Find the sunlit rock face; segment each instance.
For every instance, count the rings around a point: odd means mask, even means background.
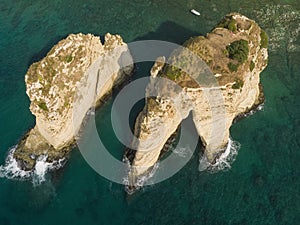
[[[169,78],[182,88],[175,93],[173,89],[169,87],[169,98],[162,95],[147,98],[145,107],[136,120],[135,129],[135,134],[138,139],[131,146],[137,150],[132,161],[133,168],[129,173],[130,184],[133,188],[142,182],[138,179],[144,179],[145,175],[150,171],[158,160],[165,143],[176,130],[182,121],[191,113],[198,133],[205,148],[201,168],[204,169],[214,164],[216,160],[224,151],[228,143],[230,135],[229,130],[236,117],[247,112],[256,107],[263,101],[263,95],[260,83],[260,73],[267,65],[268,55],[267,51],[268,37],[258,24],[244,16],[235,13],[228,15],[209,33],[205,36],[194,37],[188,40],[183,46],[190,51],[182,51],[170,57],[167,64],[161,65],[166,60],[158,59],[151,72],[151,81],[147,90],[155,89],[157,84],[155,80],[159,77]],[[215,82],[210,85],[205,82],[199,83],[191,73],[195,70],[192,58],[191,52],[201,58],[209,69]]]
[[[110,92],[114,86],[125,80],[130,75],[133,68],[133,61],[127,46],[119,35],[106,34],[104,44],[102,44],[99,37],[89,34],[78,33],[69,35],[66,39],[62,40],[52,48],[45,58],[38,62],[32,64],[28,70],[25,77],[26,87],[26,92],[31,101],[30,110],[36,118],[36,125],[26,136],[21,142],[14,154],[24,168],[29,169],[33,168],[37,158],[42,155],[47,155],[49,161],[56,160],[66,156],[74,139],[80,128],[88,110],[95,105],[97,101]]]

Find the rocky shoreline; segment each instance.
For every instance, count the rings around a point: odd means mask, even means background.
[[[151,70],[151,77],[150,82],[145,92],[157,91],[158,96],[146,98],[146,105],[135,121],[134,133],[137,138],[132,145],[137,150],[125,149],[124,160],[128,160],[132,167],[128,175],[129,179],[128,191],[140,188],[137,184],[139,178],[144,177],[153,172],[153,168],[168,150],[176,138],[182,120],[192,114],[193,121],[203,146],[203,156],[206,160],[208,166],[213,165],[228,147],[230,136],[229,129],[234,122],[254,112],[264,100],[263,90],[260,81],[260,73],[267,65],[268,56],[267,47],[267,37],[264,31],[252,20],[240,14],[234,13],[227,15],[208,35],[191,38],[184,43],[185,50],[176,52],[170,56],[167,62],[163,56],[158,58]],[[27,171],[34,170],[37,162],[41,157],[49,163],[68,158],[70,151],[75,146],[75,137],[79,137],[90,109],[100,107],[112,93],[130,81],[130,76],[134,69],[133,60],[128,48],[119,35],[106,34],[104,45],[99,38],[92,35],[72,34],[53,47],[44,59],[31,65],[25,77],[27,93],[31,101],[30,110],[36,117],[36,125],[23,138],[13,153],[13,157],[17,160],[19,167]],[[160,88],[159,78],[167,78],[181,88],[176,88],[169,84]],[[202,60],[199,68],[195,68],[193,53]],[[201,75],[196,79],[192,75],[195,71]],[[205,80],[203,86],[199,83],[198,78]],[[214,78],[209,79],[208,74]],[[210,82],[215,79],[215,84]]]
[[[263,87],[261,83],[259,85],[259,95],[257,100],[253,105],[253,106],[249,108],[249,109],[242,113],[238,115],[234,118],[233,123],[235,123],[239,121],[244,118],[248,118],[246,117],[250,116],[256,112],[262,110],[259,108],[263,106],[265,102],[265,98],[263,90]]]

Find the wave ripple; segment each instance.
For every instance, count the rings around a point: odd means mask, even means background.
[[[60,159],[60,160],[49,163],[47,160],[48,156],[46,155],[39,156],[39,157],[36,162],[36,164],[34,170],[30,171],[26,171],[21,169],[18,165],[18,164],[17,160],[13,157],[14,151],[16,150],[17,146],[15,146],[10,149],[4,165],[0,165],[0,177],[3,178],[11,179],[24,180],[31,180],[34,186],[40,185],[41,184],[46,181],[46,176],[47,172],[53,170],[61,168],[64,164],[65,163],[65,159]]]
[[[240,148],[240,143],[231,139],[229,139],[228,142],[227,146],[224,152],[217,158],[215,163],[213,164],[209,163],[205,155],[199,160],[199,171],[203,171],[206,170],[213,173],[222,170],[228,170],[230,169],[232,164],[235,160],[238,153],[238,151]]]

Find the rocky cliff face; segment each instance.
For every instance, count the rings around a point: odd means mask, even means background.
[[[135,133],[139,140],[132,144],[137,150],[132,161],[133,168],[129,176],[132,186],[138,185],[140,178],[147,174],[158,160],[165,143],[176,130],[182,121],[191,113],[195,126],[205,148],[199,169],[203,170],[213,164],[227,146],[230,135],[229,130],[236,117],[247,112],[261,103],[263,99],[260,84],[260,73],[266,67],[268,58],[267,47],[267,37],[264,31],[253,21],[239,14],[230,14],[223,19],[217,27],[205,36],[195,37],[187,41],[184,46],[203,60],[209,70],[216,82],[209,83],[205,81],[199,83],[190,73],[193,73],[193,60],[187,51],[181,51],[174,56],[170,57],[168,61],[169,65],[163,65],[164,59],[158,59],[151,72],[152,76],[148,90],[157,88],[156,77],[166,77],[172,80],[181,87],[181,91],[175,91],[172,87],[168,88],[170,98],[163,97],[162,93],[158,93],[158,97],[151,97],[147,98],[145,107],[136,120]]]
[[[111,91],[113,87],[130,75],[133,68],[132,59],[127,46],[119,35],[106,34],[104,44],[101,44],[100,38],[89,34],[85,35],[81,34],[71,34],[52,48],[45,58],[31,65],[25,77],[27,92],[31,102],[30,109],[36,118],[36,125],[26,136],[15,151],[14,156],[27,169],[33,168],[36,159],[42,155],[47,155],[49,161],[60,159],[66,155],[69,150],[69,145],[74,141],[74,137],[79,130],[88,110],[95,105],[98,100]],[[122,65],[132,65],[124,67]]]

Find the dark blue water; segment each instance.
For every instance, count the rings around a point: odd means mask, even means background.
[[[16,144],[25,132],[34,125],[34,119],[29,110],[29,100],[25,93],[24,76],[30,64],[42,58],[57,41],[71,33],[83,32],[103,35],[107,32],[120,34],[126,42],[147,39],[157,39],[181,43],[191,36],[206,33],[227,13],[237,11],[257,21],[270,35],[270,48],[269,67],[261,74],[266,98],[264,110],[240,121],[231,128],[232,139],[239,141],[241,145],[238,155],[230,170],[213,174],[206,172],[198,173],[198,154],[176,175],[162,183],[146,188],[130,199],[126,198],[123,186],[112,183],[101,177],[88,166],[76,148],[72,153],[70,159],[64,168],[56,173],[41,186],[33,187],[30,181],[17,181],[0,178],[0,225],[84,224],[206,224],[299,224],[300,218],[300,128],[300,87],[300,42],[299,38],[300,6],[296,0],[282,1],[273,0],[247,1],[228,0],[146,1],[61,0],[45,1],[0,0],[0,116],[1,120],[0,133],[0,162],[4,163],[9,148]],[[115,139],[110,123],[111,98],[97,113],[97,125],[100,133],[113,154],[121,160],[123,148]],[[141,66],[135,77],[148,75],[147,66]],[[190,8],[196,8],[202,13],[198,18],[189,13]]]

